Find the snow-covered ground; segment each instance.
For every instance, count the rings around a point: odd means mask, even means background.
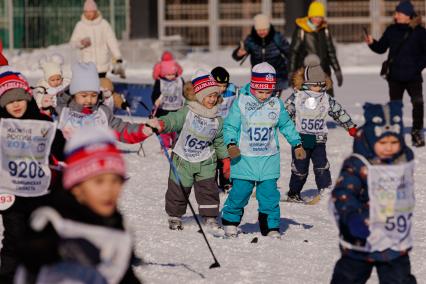
[[[208,237],[222,267],[210,270],[209,266],[213,261],[193,219],[189,210],[184,222],[185,230],[177,232],[168,229],[164,203],[169,167],[165,158],[160,152],[160,147],[156,137],[151,137],[144,144],[147,157],[141,157],[136,154],[139,145],[119,145],[124,150],[130,177],[120,203],[121,208],[128,220],[134,233],[136,251],[146,264],[135,269],[146,283],[329,283],[335,261],[339,258],[337,230],[327,209],[327,198],[323,198],[319,204],[313,206],[285,203],[281,203],[281,228],[283,235],[281,241],[260,237],[257,222],[257,201],[251,198],[240,227],[246,233],[240,235],[238,239],[227,240]],[[377,75],[383,57],[375,55],[364,45],[359,44],[339,45],[338,49],[344,75],[344,86],[336,90],[336,97],[347,109],[357,123],[362,124],[362,106],[364,102],[387,102],[387,83]],[[426,281],[426,267],[423,262],[426,251],[426,192],[423,185],[426,180],[426,148],[414,149],[416,156],[416,193],[417,201],[413,231],[415,239],[414,248],[411,256],[413,273],[417,276],[419,284]],[[185,69],[184,77],[188,78],[195,69],[201,67],[209,69],[217,65],[222,65],[230,69],[231,79],[240,85],[249,80],[249,60],[241,67],[230,58],[230,48],[214,53],[193,53],[179,61]],[[41,71],[36,70],[37,61],[44,54],[61,52],[66,60],[66,74],[69,74],[69,63],[76,59],[67,45],[9,56],[11,63],[16,66],[34,83],[41,75]],[[351,152],[352,139],[342,128],[331,128],[327,146],[333,181],[338,174],[343,159]],[[129,82],[151,83],[151,67],[162,52],[150,50],[144,57],[147,61],[128,63]],[[282,196],[287,192],[290,173],[290,148],[282,138],[281,145],[281,163],[282,175],[279,181]],[[312,195],[316,189],[312,172],[305,187],[304,195]],[[407,126],[411,126],[411,106],[406,96],[404,120]],[[254,236],[259,236],[259,242],[255,244],[249,243]],[[375,275],[369,283],[378,283]],[[407,129],[407,142],[411,141]],[[191,197],[192,203],[196,205],[195,200]]]
[[[146,265],[135,269],[147,283],[329,283],[335,262],[339,257],[337,229],[327,209],[327,197],[314,207],[297,204],[281,203],[281,228],[283,235],[281,241],[260,237],[257,244],[250,243],[254,236],[259,236],[257,221],[257,201],[251,198],[240,227],[247,234],[241,234],[238,239],[226,240],[208,237],[222,268],[210,270],[209,265],[213,262],[189,210],[185,216],[185,230],[177,232],[168,230],[167,217],[164,211],[164,196],[166,191],[169,166],[164,156],[160,155],[160,147],[156,137],[151,137],[144,143],[147,157],[140,157],[134,152],[139,148],[135,145],[123,145],[123,149],[130,151],[126,155],[130,178],[121,201],[121,207],[132,225],[135,235],[137,253],[144,258]],[[424,189],[426,178],[426,148],[414,149],[416,156],[416,196],[417,200],[413,233],[415,238],[414,248],[411,254],[412,268],[419,283],[424,283],[426,276],[424,257],[426,253],[426,193]],[[346,75],[343,88],[337,90],[337,98],[349,111],[357,122],[362,123],[362,105],[365,101],[376,102],[385,102],[387,98],[386,83],[378,75]],[[327,146],[333,180],[338,174],[342,161],[351,151],[352,139],[342,128],[331,129]],[[281,140],[281,163],[282,175],[279,181],[282,196],[287,192],[290,173],[290,149],[286,141]],[[304,191],[306,195],[312,195],[316,188],[311,172]],[[407,97],[404,118],[407,125],[411,126],[411,108]],[[377,277],[373,276],[369,283],[377,283]],[[407,131],[406,141],[412,143]]]

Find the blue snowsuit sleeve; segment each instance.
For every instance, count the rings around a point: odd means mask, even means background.
[[[294,147],[300,144],[301,144],[301,139],[299,133],[296,131],[295,126],[284,106],[284,103],[280,99],[281,110],[279,119],[278,124],[279,131],[283,134],[286,139],[291,146]]]
[[[229,113],[224,122],[223,133],[224,131],[224,141],[226,146],[232,143],[237,144],[238,144],[240,135],[241,119],[241,113],[239,107],[239,98],[237,98],[233,103]]]

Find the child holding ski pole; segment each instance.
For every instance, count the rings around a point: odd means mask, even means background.
[[[0,257],[0,283],[5,284],[13,283],[14,274],[18,264],[18,256],[17,245],[25,235],[25,227],[33,209],[42,204],[48,200],[52,189],[56,188],[58,174],[52,167],[57,165],[57,161],[63,161],[63,151],[65,140],[60,131],[56,129],[56,125],[48,115],[41,114],[33,97],[28,83],[22,75],[7,66],[2,66],[0,70],[0,175],[0,212],[4,229]]]
[[[211,72],[212,76],[216,82],[219,88],[219,92],[223,100],[221,104],[219,104],[219,114],[224,120],[228,115],[229,111],[238,94],[238,88],[232,83],[230,83],[230,75],[226,69],[219,66],[214,68]],[[232,184],[230,180],[224,177],[222,163],[218,163],[217,171],[219,188],[223,190],[226,194],[232,186]]]
[[[174,172],[170,171],[166,200],[166,211],[169,216],[168,222],[170,230],[183,230],[181,217],[186,213],[187,201],[181,189],[181,185],[188,196],[193,185],[196,198],[199,205],[199,214],[204,218],[204,222],[213,233],[220,233],[220,229],[216,219],[218,215],[220,202],[219,193],[215,179],[217,159],[221,161],[224,165],[225,176],[229,177],[230,165],[226,148],[223,142],[223,119],[218,115],[219,93],[218,86],[212,77],[207,72],[199,70],[192,79],[193,92],[186,94],[187,104],[184,108],[176,112],[171,112],[166,116],[149,120],[147,124],[157,129],[161,132],[181,132],[173,149],[173,162],[176,166],[181,181],[179,185]]]
[[[172,54],[167,51],[163,53],[161,62],[157,63],[154,67],[153,76],[155,78],[155,82],[151,96],[154,107],[152,114],[152,116],[159,117],[166,115],[170,112],[174,112],[177,111],[183,107],[185,100],[183,95],[184,91],[184,80],[180,75],[182,74],[182,70],[178,63],[173,58]],[[167,149],[170,149],[176,140],[176,132],[172,132],[170,133],[161,133],[160,135]]]
[[[284,103],[287,110],[291,118],[295,121],[296,129],[300,133],[302,140],[302,144],[307,154],[305,159],[296,160],[294,148],[292,151],[292,172],[289,186],[288,201],[293,202],[305,202],[302,198],[300,194],[308,176],[310,160],[312,159],[316,183],[318,190],[318,195],[313,199],[309,201],[310,205],[319,201],[321,193],[331,185],[331,176],[326,152],[327,130],[326,119],[329,114],[336,122],[347,130],[350,136],[354,136],[356,132],[356,125],[352,122],[351,118],[339,103],[331,96],[326,91],[332,86],[331,79],[324,73],[320,64],[320,59],[315,55],[310,55],[305,58],[305,68],[298,69],[293,77],[293,85],[296,91]]]
[[[224,125],[225,144],[227,145],[229,154],[232,160],[231,169],[231,175],[233,186],[225,203],[221,215],[226,237],[237,237],[237,227],[241,221],[243,213],[255,185],[256,187],[256,197],[259,203],[259,224],[262,235],[276,238],[280,238],[280,209],[279,205],[280,193],[277,187],[277,181],[280,175],[280,157],[278,137],[278,132],[282,133],[294,149],[297,159],[305,159],[305,153],[301,145],[301,140],[280,99],[272,95],[275,89],[276,79],[275,69],[269,64],[265,62],[254,66],[252,70],[251,82],[241,89],[239,96],[233,104]]]
[[[56,109],[59,115],[58,128],[61,129],[67,139],[71,137],[74,131],[84,126],[89,126],[108,127],[114,130],[120,142],[132,144],[141,142],[152,134],[151,128],[145,126],[144,124],[128,123],[113,115],[112,111],[107,106],[103,105],[100,96],[100,84],[98,75],[96,70],[96,66],[92,63],[77,63],[72,66],[73,73],[70,86],[70,95],[61,96]]]
[[[131,265],[133,254],[132,236],[125,228],[123,217],[117,208],[117,203],[123,189],[126,176],[125,162],[116,145],[115,135],[109,128],[83,127],[76,132],[67,143],[65,148],[66,164],[63,175],[63,188],[59,189],[52,194],[50,202],[44,206],[39,208],[32,214],[31,219],[25,240],[19,244],[20,253],[25,270],[19,274],[22,283],[32,283],[30,279],[36,279],[36,283],[110,283],[137,284],[141,283],[134,274]]]
[[[365,123],[358,131],[353,144],[353,152],[344,162],[330,200],[330,207],[333,211],[340,234],[340,248],[342,256],[335,265],[331,283],[366,283],[370,277],[372,271],[375,266],[380,283],[397,283],[412,284],[416,283],[416,279],[411,273],[409,253],[413,245],[411,232],[413,212],[415,204],[414,191],[414,155],[411,149],[405,144],[402,108],[402,101],[392,101],[385,105],[373,104],[364,104],[364,111]]]

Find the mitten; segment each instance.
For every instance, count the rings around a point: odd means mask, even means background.
[[[230,166],[230,159],[228,158],[226,158],[221,161],[223,165],[222,171],[225,178],[228,179],[230,178],[231,167]]]
[[[232,143],[230,144],[229,144],[227,148],[228,148],[228,153],[231,159],[233,159],[237,158],[241,155],[239,147],[236,144]]]
[[[127,101],[123,101],[123,103],[121,105],[121,109],[126,110],[129,108],[130,108],[130,106]]]
[[[340,69],[335,71],[335,75],[336,77],[338,86],[341,87],[343,83],[343,76],[341,71]]]
[[[113,74],[120,76],[120,78],[125,79],[126,77],[122,59],[119,59],[113,64],[112,73]]]
[[[302,160],[306,158],[306,153],[304,149],[301,144],[300,144],[296,146],[294,150],[295,152],[295,156],[297,160]]]
[[[154,130],[157,130],[159,134],[160,133],[164,131],[165,125],[164,121],[160,120],[156,118],[152,118],[147,121],[146,124],[148,126]]]
[[[350,136],[355,137],[357,133],[357,127],[355,124],[354,126],[348,129],[348,132]]]

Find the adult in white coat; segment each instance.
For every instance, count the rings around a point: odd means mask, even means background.
[[[122,57],[115,34],[110,25],[102,16],[94,0],[86,0],[84,4],[84,11],[80,21],[75,26],[70,42],[72,46],[80,50],[80,60],[84,62],[94,62],[97,68],[98,73],[101,78],[106,76],[106,74],[110,69],[112,63],[112,73],[118,75],[122,78],[125,78],[125,70],[124,72]]]

